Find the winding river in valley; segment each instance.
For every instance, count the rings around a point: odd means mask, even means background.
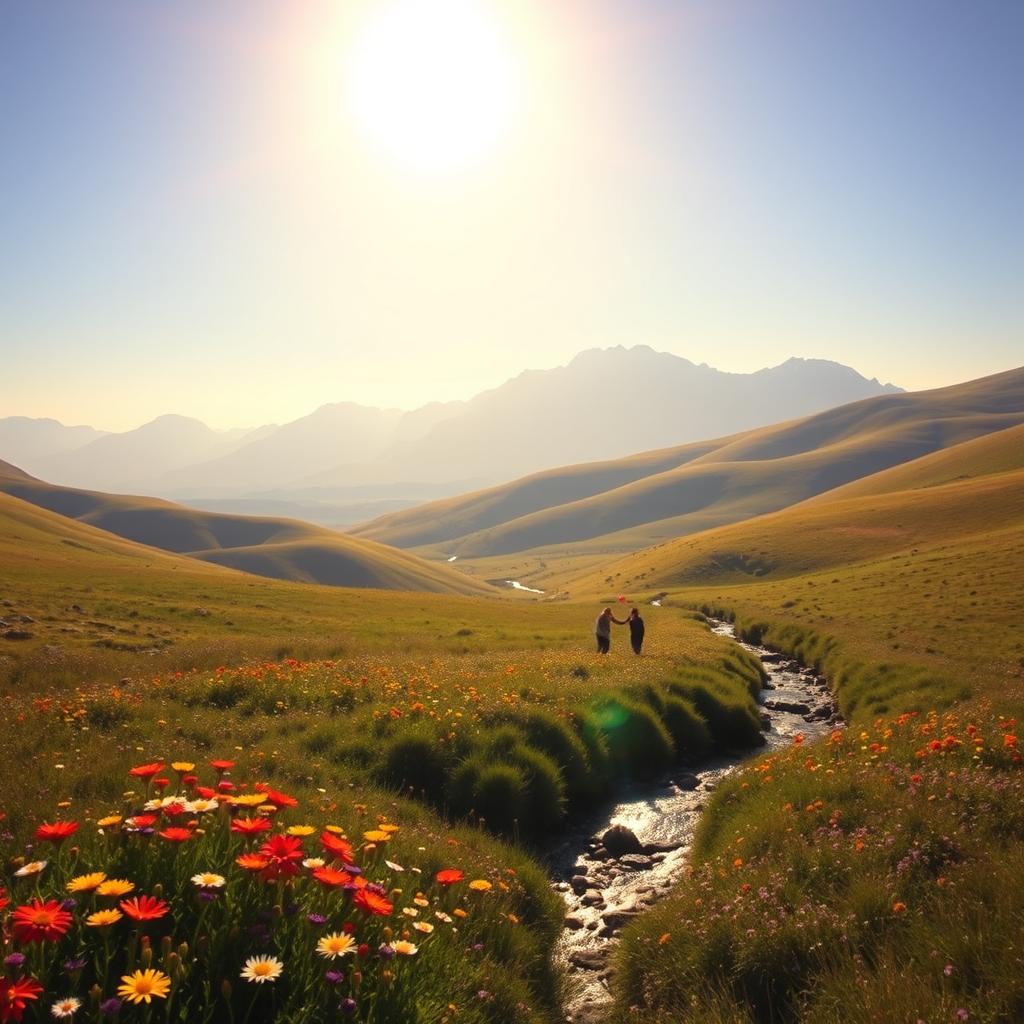
[[[556,888],[566,903],[565,927],[555,953],[572,980],[566,1019],[577,1024],[591,1024],[603,1018],[610,1002],[610,961],[620,929],[674,887],[684,871],[698,820],[715,786],[750,758],[791,743],[799,732],[812,741],[842,724],[826,680],[785,656],[738,640],[730,623],[709,620],[714,633],[731,638],[760,659],[769,678],[759,696],[766,746],[741,756],[715,758],[691,770],[677,770],[659,780],[620,791],[616,802],[569,828],[561,844],[548,852],[547,863]]]

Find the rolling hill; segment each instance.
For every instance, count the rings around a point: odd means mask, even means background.
[[[964,384],[925,392],[877,396],[798,420],[717,440],[617,460],[537,474],[506,485],[388,515],[353,531],[355,535],[431,553],[473,558],[536,550],[549,553],[622,552],[776,511],[854,481],[974,438],[1024,422],[1024,368]]]
[[[0,491],[42,508],[134,542],[251,573],[281,579],[342,586],[408,590],[455,594],[486,594],[491,589],[443,565],[432,564],[412,554],[296,521],[200,512],[158,499],[116,495],[61,487],[44,483],[5,463],[0,463]]]
[[[675,540],[631,555],[569,583],[571,592],[599,592],[612,578],[620,588],[655,588],[771,581],[877,560],[897,553],[967,543],[981,537],[990,537],[993,551],[999,550],[1010,536],[1024,534],[1024,423],[952,447],[878,473],[768,515]]]

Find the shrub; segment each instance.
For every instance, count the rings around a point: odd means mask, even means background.
[[[516,765],[500,762],[492,762],[482,755],[477,755],[462,762],[453,775],[449,789],[452,805],[459,813],[483,820],[490,830],[508,835],[513,834],[527,806],[528,783],[523,769]]]
[[[424,732],[415,731],[401,734],[391,739],[385,746],[380,773],[384,782],[395,789],[412,789],[434,802],[440,800],[444,792],[449,766],[443,749],[434,737]]]
[[[612,759],[619,774],[639,779],[649,778],[668,767],[674,759],[675,752],[671,736],[654,710],[639,700],[625,695],[611,695],[598,699],[592,706],[593,713],[607,741]]]

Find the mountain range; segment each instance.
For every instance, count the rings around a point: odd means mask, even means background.
[[[240,508],[222,503],[243,501],[245,511],[296,514],[327,526],[349,525],[394,509],[492,484],[541,470],[730,434],[900,389],[865,378],[847,366],[823,360],[791,359],[778,366],[747,374],[724,372],[643,346],[585,350],[564,367],[524,373],[465,402],[431,403],[409,413],[346,402],[326,405],[295,421],[245,430],[215,431],[196,419],[164,414],[134,430],[105,434],[90,427],[64,427],[54,420],[0,419],[0,457],[54,484],[174,498],[201,508]]]

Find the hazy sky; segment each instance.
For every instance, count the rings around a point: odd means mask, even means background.
[[[584,347],[644,343],[728,370],[753,370],[795,355],[830,358],[911,389],[949,383],[1024,363],[1024,4],[1016,0],[755,0],[344,0],[326,2],[4,0],[0,22],[0,414],[44,415],[121,430],[169,410],[198,416],[217,427],[285,421],[332,400],[412,407],[431,399],[465,398],[522,370],[562,364]]]

